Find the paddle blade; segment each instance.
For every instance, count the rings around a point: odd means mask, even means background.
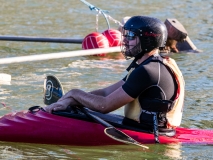
[[[124,143],[136,145],[144,148],[149,149],[149,147],[143,145],[127,135],[121,131],[113,127],[108,127],[107,129],[106,127],[104,131],[106,135],[113,139]]]
[[[44,85],[43,90],[44,94],[43,98],[44,100],[44,104],[49,105],[56,102],[62,97],[64,93],[63,94],[63,89],[60,82],[56,77],[52,75],[48,75],[48,77],[47,75],[44,81]]]

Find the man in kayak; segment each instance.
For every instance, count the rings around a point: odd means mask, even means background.
[[[159,49],[165,46],[167,38],[167,30],[165,24],[155,18],[144,16],[134,16],[127,21],[123,27],[122,32],[123,37],[122,52],[126,59],[135,58],[127,69],[129,73],[120,81],[105,88],[96,90],[90,92],[86,92],[79,89],[73,89],[68,92],[61,98],[57,102],[43,108],[48,112],[67,109],[68,106],[85,106],[89,109],[103,113],[107,113],[115,110],[125,105],[125,118],[123,123],[142,126],[146,128],[152,128],[153,124],[157,122],[159,128],[166,129],[174,128],[180,125],[182,117],[182,111],[184,96],[184,81],[181,73],[174,60],[168,57],[164,58],[159,55]]]

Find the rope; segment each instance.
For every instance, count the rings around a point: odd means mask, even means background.
[[[99,11],[96,15],[96,30],[98,33],[98,22],[99,14],[101,14]]]
[[[99,14],[102,14],[104,17],[107,23],[108,27],[109,30],[110,28],[109,20],[113,21],[114,23],[120,25],[118,26],[123,26],[122,23],[117,20],[116,20],[106,13],[109,13],[109,11],[100,9],[101,8],[98,8],[84,0],[81,0],[81,2],[82,2],[88,6],[90,10],[94,10],[98,12],[96,15],[96,31],[98,31],[98,22]]]

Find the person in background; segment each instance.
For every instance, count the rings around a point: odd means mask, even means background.
[[[108,113],[124,106],[124,113],[125,117],[122,123],[129,125],[135,125],[142,128],[151,129],[156,125],[160,129],[174,129],[181,124],[184,95],[184,81],[181,72],[173,59],[161,57],[159,54],[159,48],[165,47],[168,35],[165,24],[156,18],[145,16],[134,16],[127,20],[122,29],[122,33],[123,39],[122,44],[122,52],[126,59],[134,58],[134,59],[127,69],[128,73],[123,79],[105,88],[88,92],[78,89],[73,89],[68,92],[61,98],[57,102],[43,108],[50,113],[53,111],[64,110],[69,106],[84,106],[92,110],[103,113]]]
[[[186,30],[182,24],[176,19],[166,19],[166,21],[164,22],[167,28],[168,34],[167,42],[166,45],[165,50],[169,51],[167,52],[172,52],[177,53],[182,51],[195,52],[200,52],[193,43],[190,39]]]

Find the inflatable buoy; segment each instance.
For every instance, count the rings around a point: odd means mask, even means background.
[[[109,46],[111,47],[120,46],[121,42],[121,32],[115,29],[107,29],[109,30],[105,30],[102,34],[107,38],[109,42]]]
[[[82,43],[82,48],[85,49],[103,48],[109,48],[109,43],[106,37],[102,34],[97,32],[93,32],[93,33],[88,34],[84,39]],[[100,54],[95,55],[97,56],[105,56],[106,54],[107,53],[104,53]]]

